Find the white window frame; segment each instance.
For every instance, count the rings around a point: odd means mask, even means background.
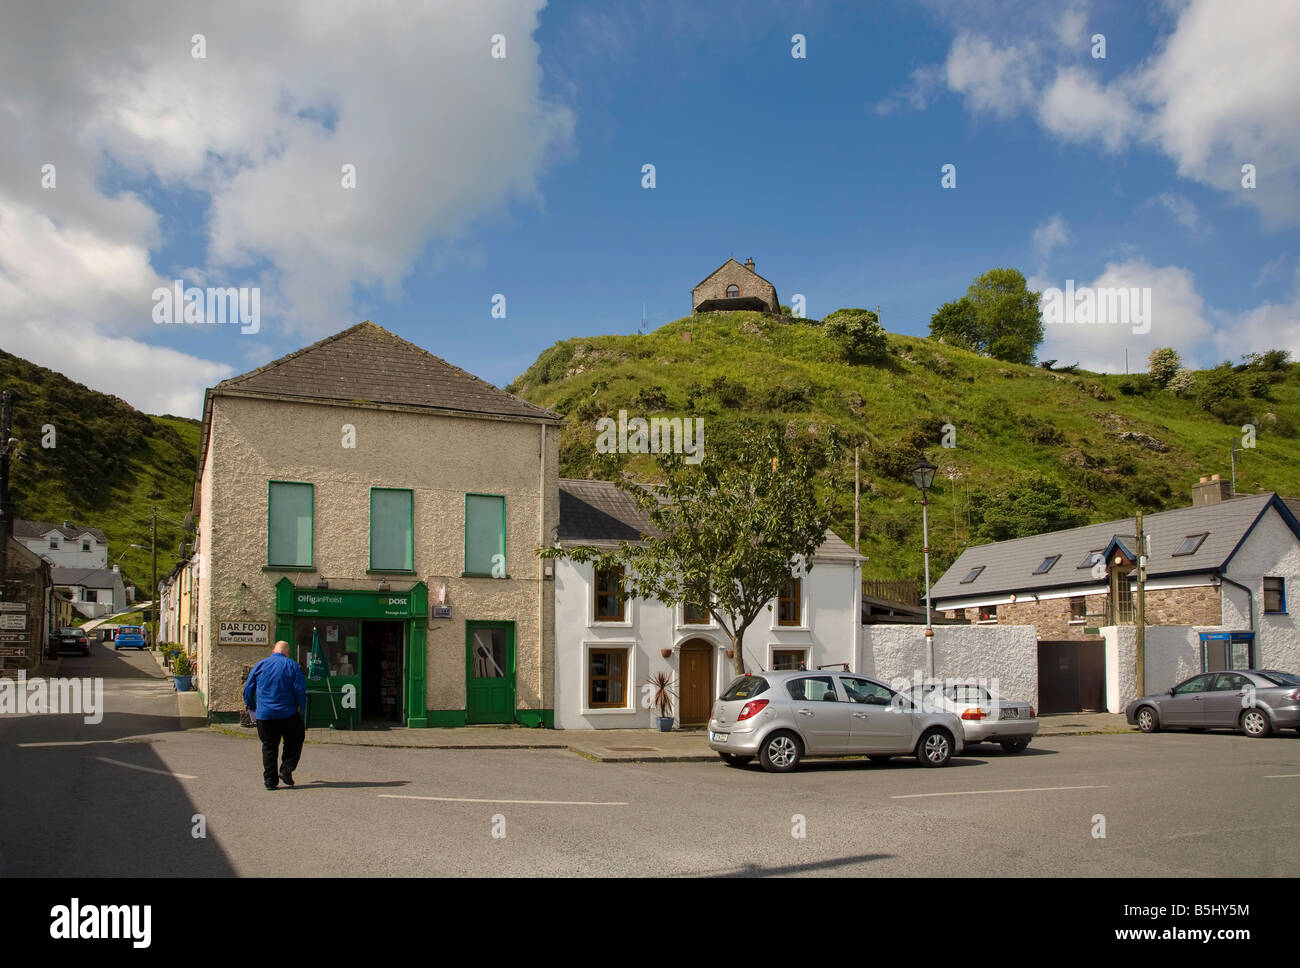
[[[635,716],[641,712],[640,705],[639,650],[636,640],[631,638],[612,639],[587,639],[582,642],[582,663],[580,669],[580,686],[581,692],[579,714],[583,716]],[[589,707],[589,681],[590,653],[593,649],[606,651],[624,648],[627,653],[627,707]]]
[[[774,651],[801,651],[804,655],[803,664],[808,670],[810,661],[811,645],[796,645],[788,643],[774,642],[768,642],[767,649],[765,671],[774,671]],[[791,628],[789,625],[781,628]]]

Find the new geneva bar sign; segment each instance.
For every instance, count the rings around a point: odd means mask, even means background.
[[[269,622],[261,621],[219,621],[218,645],[236,645],[265,646],[269,644]]]

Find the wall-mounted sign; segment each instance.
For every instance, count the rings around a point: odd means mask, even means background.
[[[0,601],[0,612],[26,612],[26,603],[17,601]]]
[[[261,621],[219,621],[218,645],[234,645],[265,646],[269,644],[269,622]]]
[[[24,613],[0,613],[0,630],[25,630],[27,627],[27,615]]]
[[[27,646],[0,645],[0,658],[16,658],[25,659],[27,656]]]
[[[0,643],[26,643],[28,639],[28,633],[25,631],[0,631]]]
[[[432,617],[436,619],[449,619],[453,616],[451,606],[445,605],[434,605],[432,608]]]

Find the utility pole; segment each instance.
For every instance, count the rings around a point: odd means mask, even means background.
[[[7,580],[8,549],[7,544],[12,531],[12,516],[9,486],[11,456],[14,442],[11,440],[13,391],[4,390],[0,407],[0,599],[4,599]]]
[[[854,453],[855,483],[854,498],[854,551],[860,555],[860,471],[859,446],[855,444]]]
[[[1235,435],[1230,450],[1231,472],[1231,496],[1236,496],[1235,477],[1235,457],[1236,451],[1235,442],[1236,440]]]
[[[155,505],[151,511],[152,524],[151,529],[151,557],[152,561],[151,608],[151,633],[150,644],[151,648],[157,649],[157,634],[159,613],[157,571],[157,550],[156,546],[157,518],[158,509]]]
[[[1137,566],[1136,645],[1136,690],[1139,697],[1145,695],[1145,573],[1147,560],[1145,539],[1141,511],[1136,516]]]

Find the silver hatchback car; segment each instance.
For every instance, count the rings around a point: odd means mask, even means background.
[[[880,682],[856,673],[820,671],[772,671],[744,675],[734,680],[715,704],[709,726],[709,745],[729,765],[744,766],[757,757],[764,769],[774,773],[794,770],[803,756],[867,755],[872,761],[885,761],[895,756],[916,756],[924,766],[943,766],[963,750],[963,726],[955,714],[937,709],[925,710]]]

